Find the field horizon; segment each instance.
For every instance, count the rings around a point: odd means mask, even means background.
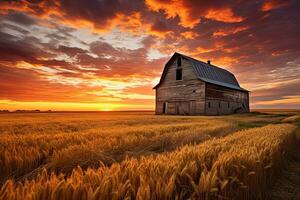
[[[154,109],[150,110],[140,110],[136,109],[138,110],[37,110],[39,111],[35,110],[10,110],[0,111],[0,114],[11,113],[52,113],[62,113],[67,112],[65,113],[80,112],[84,112],[89,113],[98,112],[102,113],[111,112],[151,112],[155,113],[155,111]],[[295,109],[291,108],[274,108],[276,109],[270,108],[261,108],[257,109],[250,109],[250,112],[248,113],[259,112],[299,112],[300,110],[300,109],[296,108]],[[194,115],[197,116],[206,116],[204,115]],[[226,114],[229,115],[235,115],[233,114]],[[167,114],[166,114],[164,115],[169,115]]]

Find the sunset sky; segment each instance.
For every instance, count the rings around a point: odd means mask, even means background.
[[[154,86],[158,82],[165,63],[175,51],[205,61],[209,59],[214,64],[225,68],[235,74],[242,87],[251,91],[250,98],[251,108],[300,108],[300,1],[272,0],[259,1],[239,0],[210,0],[101,0],[60,0],[54,1],[33,0],[29,1],[0,1],[0,109],[83,110],[154,110]]]

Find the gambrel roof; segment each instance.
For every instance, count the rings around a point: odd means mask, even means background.
[[[176,52],[175,52],[173,56],[171,58],[166,64],[161,77],[160,82],[153,88],[155,89],[160,85],[166,73],[166,69],[169,64],[172,64],[175,59],[179,56],[186,59],[190,61],[193,67],[195,72],[199,79],[205,82],[229,88],[244,91],[248,91],[240,87],[240,86],[237,80],[234,75],[230,72],[224,69],[195,59]]]

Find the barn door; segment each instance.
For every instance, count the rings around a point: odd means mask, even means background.
[[[167,106],[168,106],[167,102],[164,102],[163,105],[163,114],[167,114]]]
[[[196,101],[190,101],[189,108],[189,113],[190,115],[194,115],[196,111]]]

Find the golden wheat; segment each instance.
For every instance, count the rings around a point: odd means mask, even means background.
[[[110,166],[102,166],[97,169],[88,169],[84,171],[78,166],[67,179],[62,175],[48,174],[45,169],[36,179],[22,183],[15,183],[11,180],[6,181],[0,191],[0,199],[20,199],[24,200],[37,199],[189,199],[208,199],[225,198],[245,199],[262,198],[267,186],[281,168],[283,163],[283,153],[294,145],[294,134],[295,126],[288,124],[278,124],[241,131],[222,138],[208,140],[202,144],[194,145],[186,145],[172,152],[162,153],[158,155],[143,156],[139,158],[129,158],[120,163],[115,163]]]
[[[300,115],[294,115],[283,119],[282,122],[286,122],[284,123],[291,122],[295,122],[300,121]]]
[[[18,177],[30,172],[41,166],[60,172],[69,173],[78,165],[84,168],[99,166],[100,161],[106,165],[110,165],[115,162],[120,162],[127,156],[136,156],[173,150],[178,147],[186,144],[199,142],[208,139],[212,136],[221,136],[229,133],[238,128],[232,123],[217,119],[197,118],[191,117],[187,118],[179,117],[154,117],[151,115],[127,116],[111,115],[105,118],[98,115],[89,116],[85,118],[77,118],[72,115],[69,117],[57,115],[57,118],[51,119],[46,115],[34,120],[25,117],[21,122],[17,121],[13,118],[9,120],[6,119],[0,122],[0,129],[5,130],[0,136],[0,167],[1,180],[3,181],[9,177]]]

